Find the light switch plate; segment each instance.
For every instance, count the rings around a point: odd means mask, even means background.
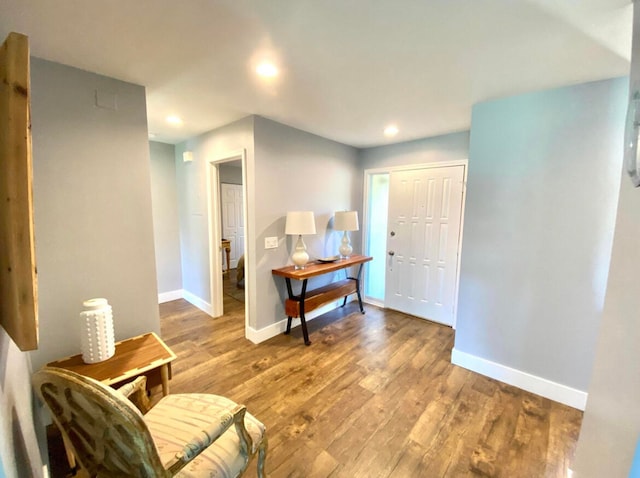
[[[265,249],[273,249],[278,247],[278,237],[266,237],[265,240]]]

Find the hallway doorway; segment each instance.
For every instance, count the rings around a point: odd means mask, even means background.
[[[245,150],[227,153],[216,159],[207,162],[208,178],[210,273],[213,317],[218,317],[227,313],[228,298],[243,303],[245,329],[247,325],[248,305],[246,286],[246,270],[244,266],[247,251],[245,237],[247,212],[246,189],[246,157]],[[223,239],[230,241],[229,264],[227,264],[227,256],[223,245]]]

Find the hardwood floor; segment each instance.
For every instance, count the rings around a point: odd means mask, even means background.
[[[311,346],[304,346],[299,328],[293,330],[291,336],[280,335],[256,346],[244,338],[243,303],[225,294],[225,315],[214,320],[182,299],[160,305],[162,337],[179,357],[173,364],[171,393],[208,392],[223,395],[247,406],[248,410],[266,424],[270,444],[266,468],[271,478],[290,477],[492,477],[511,478],[564,477],[572,459],[582,419],[581,412],[452,365],[449,358],[453,344],[452,329],[399,313],[368,306],[363,316],[352,303],[309,323]],[[255,477],[255,461],[246,476]]]

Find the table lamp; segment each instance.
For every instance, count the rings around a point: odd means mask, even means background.
[[[348,258],[352,252],[348,231],[355,231],[359,230],[358,218],[357,211],[339,211],[335,213],[334,222],[334,229],[340,231],[344,231],[339,250],[340,254],[343,258]]]
[[[298,239],[293,253],[291,257],[296,269],[303,269],[309,260],[309,256],[306,250],[306,246],[302,238],[302,234],[316,234],[314,213],[311,211],[293,211],[287,213],[286,219],[285,234],[290,235],[298,235]]]

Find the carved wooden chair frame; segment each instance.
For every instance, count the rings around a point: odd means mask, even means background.
[[[148,400],[146,394],[146,377],[142,376],[116,390],[90,378],[60,368],[46,367],[34,374],[33,382],[38,394],[51,411],[53,420],[61,431],[66,446],[70,447],[83,468],[92,476],[166,477],[173,476],[216,441],[233,425],[239,438],[240,452],[244,460],[243,473],[253,453],[258,453],[258,477],[263,478],[267,446],[266,434],[263,434],[262,441],[255,446],[245,426],[246,407],[237,404],[233,409],[222,411],[208,428],[199,432],[167,463],[162,463],[152,436],[141,412],[148,411]],[[127,397],[131,397],[139,406],[139,410]]]

